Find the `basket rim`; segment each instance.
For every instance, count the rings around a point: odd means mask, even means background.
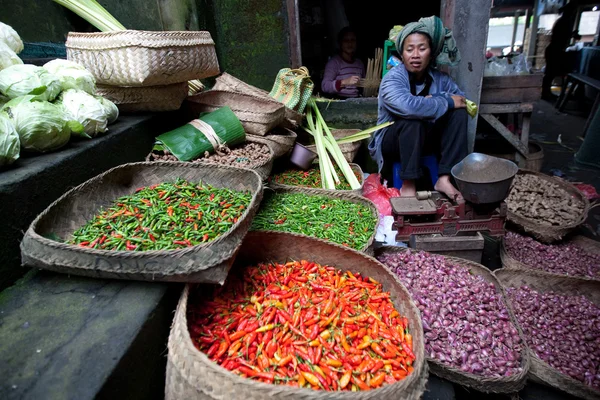
[[[32,239],[44,245],[52,248],[71,251],[76,250],[85,254],[102,256],[108,259],[125,256],[128,258],[143,258],[149,256],[167,255],[176,256],[182,256],[196,251],[199,249],[210,247],[227,239],[241,224],[245,220],[260,194],[263,188],[262,179],[254,170],[233,167],[221,165],[194,163],[168,162],[160,161],[158,162],[140,162],[123,164],[112,168],[94,177],[71,189],[65,193],[52,203],[41,213],[36,217],[29,227],[26,233]],[[251,201],[240,218],[232,226],[229,230],[215,240],[180,249],[136,251],[91,249],[61,242],[46,238],[38,233],[37,230],[40,221],[56,207],[61,202],[66,200],[70,197],[75,195],[82,189],[104,179],[108,175],[113,173],[118,170],[122,169],[157,165],[166,167],[173,166],[188,168],[229,169],[233,172],[242,172],[256,175],[258,184],[255,188]],[[227,258],[224,254],[223,261]]]
[[[295,388],[290,386],[270,384],[251,380],[238,375],[224,368],[219,364],[213,361],[203,352],[199,350],[193,345],[188,326],[187,309],[190,291],[190,284],[186,284],[179,299],[167,346],[169,355],[169,361],[177,366],[170,357],[173,346],[185,347],[195,357],[199,357],[202,362],[220,374],[225,374],[231,379],[242,384],[251,384],[258,390],[275,390],[281,393],[292,395],[305,395],[307,399],[317,395],[325,396],[330,395],[335,396],[339,392],[329,391],[317,391],[306,388]],[[315,241],[330,245],[342,250],[353,252],[371,262],[378,264],[385,272],[389,274],[391,279],[408,294],[407,304],[418,312],[417,308],[408,291],[395,275],[384,265],[376,259],[362,252],[331,242],[309,236],[286,232],[264,231],[251,231],[247,235],[257,235],[262,234],[288,236],[310,241]],[[370,395],[389,390],[387,385],[378,388],[365,391],[343,393],[344,398],[353,399],[372,398]],[[179,317],[185,324],[185,329],[182,329],[183,343],[179,342],[176,346],[172,341],[176,339],[173,327]],[[413,373],[410,377],[395,383],[395,385],[402,385],[409,388],[419,384],[419,376]],[[428,374],[428,364],[424,356],[419,362],[421,366],[420,373],[426,378]],[[422,331],[421,319],[416,317],[414,329]],[[333,268],[341,269],[338,265]],[[187,377],[182,377],[187,381]]]
[[[198,104],[204,105],[208,107],[222,107],[225,105],[217,106],[202,101],[202,97],[206,97],[208,98],[212,95],[220,96],[225,95],[229,95],[233,97],[246,98],[258,102],[263,103],[266,110],[262,111],[241,110],[237,108],[234,108],[232,104],[225,104],[233,110],[237,110],[239,112],[262,115],[271,114],[282,112],[283,114],[284,107],[283,103],[275,102],[269,100],[255,95],[227,90],[215,90],[211,89],[188,97],[186,100]]]
[[[523,346],[521,353],[521,361],[522,371],[518,374],[507,377],[487,377],[466,372],[456,368],[452,367],[426,355],[428,362],[432,363],[436,368],[432,368],[432,372],[437,375],[437,368],[440,368],[443,372],[447,371],[451,374],[457,374],[464,378],[468,379],[470,382],[455,380],[446,373],[439,373],[441,377],[454,381],[459,384],[469,386],[486,392],[503,393],[508,393],[509,391],[489,387],[490,385],[515,384],[520,388],[510,388],[510,392],[517,391],[525,386],[528,374],[531,368],[530,351],[519,324],[509,302],[503,286],[491,270],[481,264],[468,260],[457,257],[441,255],[420,250],[391,246],[381,246],[375,250],[376,256],[378,257],[385,254],[413,251],[424,252],[433,255],[440,256],[462,267],[475,269],[484,274],[478,274],[485,280],[494,284],[497,293],[499,293],[508,312],[513,325],[517,330]]]
[[[98,32],[69,32],[66,41],[66,46],[68,49],[87,50],[106,50],[130,47],[155,48],[176,47],[190,47],[202,45],[215,45],[209,31],[158,31],[136,30],[122,30],[120,31]]]

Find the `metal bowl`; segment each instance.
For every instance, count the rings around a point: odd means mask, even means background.
[[[452,168],[451,173],[455,180],[458,188],[465,200],[475,204],[481,204],[498,203],[505,199],[508,195],[512,181],[518,170],[518,166],[514,162],[499,158],[479,153],[471,153]]]

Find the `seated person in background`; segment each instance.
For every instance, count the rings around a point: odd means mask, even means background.
[[[340,50],[340,54],[333,56],[326,65],[322,82],[321,88],[324,93],[335,95],[344,98],[359,97],[359,92],[357,86],[359,79],[364,77],[365,69],[364,65],[361,60],[355,58],[356,48],[357,48],[355,32],[350,27],[345,27],[338,33],[338,43]]]
[[[370,155],[377,161],[380,172],[385,164],[390,167],[394,163],[400,161],[402,165],[400,177],[403,181],[401,196],[415,196],[416,192],[415,180],[422,176],[420,160],[423,155],[436,154],[439,160],[438,179],[434,186],[435,190],[444,193],[451,199],[463,199],[451,182],[449,175],[452,167],[468,155],[467,130],[468,119],[464,94],[448,74],[441,72],[435,68],[436,64],[456,65],[460,60],[460,55],[450,30],[444,28],[442,22],[438,17],[432,16],[406,25],[396,39],[396,47],[403,63],[395,67],[386,74],[381,83],[378,101],[378,124],[394,120],[394,124],[375,132],[369,144]]]

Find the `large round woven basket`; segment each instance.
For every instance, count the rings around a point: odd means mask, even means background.
[[[225,72],[217,78],[213,90],[220,90],[231,91],[239,93],[247,94],[263,98],[270,101],[278,103],[278,101],[271,97],[267,91],[261,89],[246,83],[243,81]],[[293,129],[302,123],[303,115],[285,106],[285,112],[284,112],[288,127]]]
[[[53,203],[34,220],[27,231],[21,244],[22,261],[24,265],[66,273],[93,277],[161,281],[223,283],[262,198],[262,179],[252,170],[205,164],[173,162],[146,162],[121,165],[91,179],[69,191]],[[249,191],[252,195],[251,202],[242,216],[228,232],[213,241],[179,250],[151,251],[115,251],[91,249],[65,243],[47,238],[55,235],[66,241],[75,230],[82,226],[96,214],[100,208],[105,207],[121,196],[133,193],[137,188],[174,180],[178,178],[209,184],[213,186],[241,191]]]
[[[188,94],[188,86],[186,82],[168,85],[144,87],[128,87],[108,86],[98,85],[96,93],[110,100],[117,105],[121,112],[154,112],[178,110]]]
[[[394,276],[381,264],[374,259],[356,251],[316,239],[286,233],[264,232],[251,232],[245,238],[234,268],[242,268],[262,262],[281,262],[304,259],[324,265],[330,265],[345,271],[359,272],[380,282],[384,290],[390,292],[392,300],[398,312],[408,318],[410,330],[413,335],[413,351],[417,357],[413,365],[414,371],[402,381],[369,391],[355,392],[331,392],[302,389],[281,385],[272,385],[247,379],[228,371],[212,361],[205,354],[194,347],[188,330],[187,317],[187,307],[190,285],[186,287],[179,302],[169,338],[165,396],[167,400],[191,399],[248,400],[279,399],[286,400],[318,400],[322,399],[357,400],[375,399],[380,400],[419,399],[424,392],[427,375],[427,365],[424,361],[423,332],[418,311],[406,290]]]
[[[356,156],[361,145],[362,141],[357,141],[357,142],[341,144],[339,146],[345,158],[348,162],[352,162]],[[331,129],[331,132],[335,139],[341,139],[359,132],[361,131],[358,129]],[[316,145],[308,145],[307,148],[315,152],[316,152]]]
[[[486,377],[465,372],[458,368],[455,368],[441,362],[437,359],[428,357],[428,362],[430,370],[436,375],[464,386],[467,386],[479,391],[489,393],[512,393],[517,392],[525,386],[528,372],[530,368],[530,358],[526,348],[521,355],[521,364],[522,370],[519,374],[507,377]],[[453,264],[467,268],[472,275],[480,276],[488,282],[492,283],[495,287],[497,292],[501,294],[504,303],[507,307],[512,323],[517,328],[524,344],[523,335],[505,296],[502,286],[490,270],[480,264],[461,258],[446,256],[442,256]],[[375,254],[378,259],[385,254],[392,254],[407,251],[407,249],[403,248],[388,246],[384,246],[376,249]]]
[[[503,237],[500,249],[500,256],[503,267],[509,269],[517,269],[529,271],[537,271],[546,273],[558,277],[565,277],[566,275],[551,273],[519,261],[510,255],[507,250],[504,238]],[[566,240],[566,243],[576,245],[582,248],[586,251],[590,253],[600,254],[600,242],[581,236],[575,236]],[[600,276],[596,279],[585,276],[575,276],[576,278],[583,279],[600,280]]]
[[[146,31],[127,30],[95,33],[70,32],[66,39],[67,58],[82,65],[94,75],[98,84],[117,86],[148,86],[165,85],[214,76],[220,72],[214,43],[209,32],[203,31]]]
[[[358,179],[360,184],[360,188],[355,190],[344,190],[316,188],[311,188],[312,190],[316,190],[320,191],[329,192],[333,191],[345,193],[350,193],[361,196],[362,194],[362,190],[364,182],[364,179],[362,170],[358,164],[351,163],[349,164],[353,171],[357,172],[360,178]],[[269,187],[275,189],[281,189],[294,188],[299,186],[288,185],[277,183],[271,180],[268,184]]]
[[[221,107],[228,106],[239,119],[247,133],[257,135],[264,136],[271,130],[282,123],[284,116],[284,108],[283,104],[266,100],[260,97],[228,91],[224,91],[210,90],[188,98],[187,100],[190,110],[196,115],[202,112],[209,112],[214,111]]]
[[[559,277],[543,272],[518,270],[500,269],[493,272],[494,274],[505,288],[518,288],[524,285],[528,286],[532,289],[543,293],[551,291],[557,293],[567,295],[582,295],[597,306],[600,306],[600,283],[593,281],[569,277]],[[537,381],[556,388],[580,398],[594,400],[600,399],[600,392],[558,371],[542,360],[530,349],[531,366],[530,373]],[[512,308],[510,300],[508,305]]]
[[[272,188],[276,193],[301,193],[310,196],[323,196],[334,199],[348,201],[365,205],[370,208],[372,214],[376,219],[375,225],[372,233],[367,243],[360,251],[364,252],[370,255],[373,255],[373,244],[377,228],[380,222],[380,215],[374,203],[363,196],[352,193],[348,193],[347,191],[334,191],[288,186],[290,187]]]
[[[584,210],[573,223],[560,226],[556,226],[547,224],[542,224],[529,218],[507,211],[507,220],[522,230],[530,234],[542,242],[551,243],[560,240],[575,228],[586,220],[590,206],[587,197],[573,185],[568,183],[563,180],[559,179],[537,172],[523,169],[519,169],[518,174],[523,175],[531,174],[542,180],[558,185],[563,190],[572,196],[580,200],[584,205]]]
[[[297,135],[295,132],[286,128],[280,127],[273,130],[268,134],[264,136],[251,135],[247,135],[247,137],[261,137],[265,140],[269,141],[270,145],[274,152],[274,157],[278,158],[288,154],[293,147],[296,141]]]

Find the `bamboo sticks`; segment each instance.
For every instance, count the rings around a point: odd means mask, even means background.
[[[382,66],[383,54],[383,49],[377,47],[375,50],[374,58],[369,58],[368,61],[366,71],[365,78],[359,81],[359,86],[364,87],[363,95],[366,97],[371,97],[376,96],[378,91],[381,79],[380,80]]]

